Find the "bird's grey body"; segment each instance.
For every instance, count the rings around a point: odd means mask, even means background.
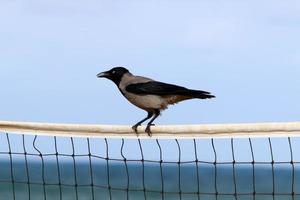
[[[215,97],[208,92],[199,90],[191,90],[180,86],[159,82],[152,79],[140,76],[136,76],[130,73],[126,68],[121,67],[117,67],[105,72],[100,73],[96,76],[107,78],[111,80],[116,84],[120,91],[126,99],[134,105],[148,112],[148,114],[146,118],[140,121],[132,127],[136,133],[137,131],[137,127],[147,120],[152,118],[147,125],[146,131],[150,136],[150,127],[155,119],[160,115],[160,111],[168,108],[168,105],[177,103],[184,100],[196,98],[204,99],[209,98],[213,98]]]
[[[144,77],[139,76],[135,76],[128,72],[128,73],[124,74],[119,85],[119,88],[121,92],[127,100],[136,106],[140,108],[149,112],[153,111],[157,109],[162,110],[166,109],[168,105],[168,101],[167,99],[160,96],[151,94],[141,95],[129,92],[126,90],[127,86],[134,84],[141,83],[146,83],[154,80]]]

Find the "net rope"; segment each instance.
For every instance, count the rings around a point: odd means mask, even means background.
[[[141,139],[81,138],[29,135],[1,132],[0,137],[0,199],[77,199],[127,199],[143,199],[147,200],[156,199],[166,200],[171,199],[235,199],[275,199],[279,196],[283,199],[300,199],[300,138],[294,137],[273,138],[268,136],[261,138],[193,139]]]

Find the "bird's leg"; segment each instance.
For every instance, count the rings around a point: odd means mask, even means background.
[[[145,130],[146,134],[147,132],[150,137],[151,137],[152,134],[151,133],[150,127],[155,124],[152,124],[155,119],[160,115],[160,111],[159,110],[155,110],[154,115],[154,116],[149,122],[147,125],[146,129]]]
[[[148,112],[148,113],[147,117],[137,123],[133,126],[132,125],[132,129],[136,132],[134,133],[138,134],[137,130],[138,126],[139,126],[144,122],[149,119],[153,116],[153,112]]]

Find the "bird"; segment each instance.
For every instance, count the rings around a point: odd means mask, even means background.
[[[150,127],[154,125],[153,123],[156,118],[160,115],[163,110],[167,109],[169,105],[175,104],[185,100],[194,99],[210,99],[216,97],[210,93],[206,91],[189,89],[181,86],[160,82],[146,77],[133,75],[129,70],[124,67],[115,67],[111,69],[97,74],[97,78],[105,78],[110,80],[116,85],[123,96],[131,103],[141,109],[147,112],[147,116],[132,126],[133,131],[138,135],[138,126],[142,125],[143,122],[149,120],[146,127],[145,132],[150,136],[152,135]]]

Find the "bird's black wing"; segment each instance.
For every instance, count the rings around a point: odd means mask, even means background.
[[[151,82],[139,83],[131,84],[126,87],[126,91],[137,94],[146,94],[165,95],[169,95],[177,93],[179,91],[187,90],[188,89],[180,86],[165,83],[154,81],[149,81]]]
[[[204,99],[208,98],[212,98],[216,97],[212,95],[208,92],[199,90],[191,90],[184,87],[179,86],[155,81],[148,81],[150,82],[130,84],[126,87],[126,91],[136,94],[145,95],[149,94],[156,95],[164,96],[167,95],[180,95],[187,96],[195,98],[199,98]]]

